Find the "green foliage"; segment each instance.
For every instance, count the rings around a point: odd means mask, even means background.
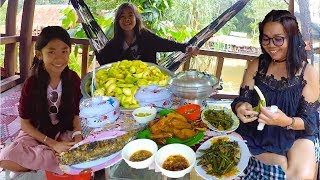
[[[271,11],[273,9],[288,9],[288,5],[283,1],[275,0],[262,1],[264,0],[253,0],[255,1],[250,1],[247,6],[249,6],[244,9],[244,15],[251,20],[249,24],[250,29],[252,36],[254,39],[258,39],[259,32],[258,31],[258,23],[262,21],[267,13]]]
[[[80,76],[81,76],[81,65],[80,65],[81,63],[77,57],[76,58],[75,54],[71,53],[69,57],[69,63],[68,65],[70,69],[74,71]]]
[[[0,25],[5,25],[6,17],[8,2],[7,0],[0,8]]]
[[[163,17],[167,10],[171,8],[172,4],[172,0],[134,0],[133,2],[137,7],[142,16],[144,23],[144,25],[148,28],[152,30],[155,29],[159,29],[158,24]]]
[[[4,60],[5,46],[4,45],[0,45],[0,67],[4,67]]]

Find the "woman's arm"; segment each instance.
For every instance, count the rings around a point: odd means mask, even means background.
[[[100,65],[102,65],[114,62],[120,60],[121,53],[122,47],[121,42],[117,40],[113,39],[111,39],[99,53],[96,53],[96,57]]]
[[[76,132],[81,132],[81,124],[80,119],[78,115],[76,115],[73,120],[73,131]],[[75,142],[79,142],[83,139],[82,134],[78,134],[74,136],[74,140]]]
[[[311,129],[314,129],[317,125],[316,118],[312,117],[311,118],[313,112],[317,110],[316,109],[319,104],[318,100],[319,96],[319,79],[318,74],[314,67],[312,65],[308,64],[304,72],[304,79],[306,80],[306,84],[304,88],[303,88],[301,101],[298,108],[298,113],[299,117],[293,117],[295,118],[295,122],[293,126],[292,125],[292,129],[296,130],[300,130],[315,131]]]
[[[141,35],[143,37],[141,37],[146,44],[145,45],[150,47],[148,49],[154,48],[152,50],[156,52],[165,52],[180,51],[185,52],[188,45],[185,43],[181,43],[167,39],[160,37],[153,33],[148,30],[144,30]]]
[[[258,113],[252,110],[251,100],[253,92],[254,81],[254,77],[258,68],[259,61],[257,59],[249,62],[246,70],[243,77],[241,86],[240,91],[239,97],[238,97],[232,102],[231,106],[233,111],[239,118],[244,123],[253,121],[257,119],[257,117],[256,117]]]

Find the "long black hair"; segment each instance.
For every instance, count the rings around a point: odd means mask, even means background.
[[[270,55],[266,52],[262,45],[263,31],[263,29],[266,23],[271,22],[277,22],[281,24],[284,28],[285,31],[287,35],[288,43],[288,49],[286,57],[287,58],[286,65],[288,72],[288,77],[293,77],[295,74],[302,66],[303,61],[307,61],[307,54],[305,48],[305,43],[299,30],[298,24],[295,16],[290,13],[289,11],[285,10],[271,10],[265,17],[263,21],[259,23],[259,33],[260,31],[259,37],[260,45],[263,53],[262,57],[263,55],[269,62],[267,63],[271,63],[271,59]]]
[[[119,22],[121,17],[122,12],[123,14],[124,9],[128,8],[132,10],[136,19],[136,24],[134,28],[134,32],[136,36],[139,36],[141,34],[141,30],[144,29],[142,21],[142,19],[141,15],[138,11],[136,6],[131,3],[127,3],[129,2],[125,3],[124,3],[119,6],[115,14],[114,25],[114,38],[117,39],[124,39],[124,33],[121,27]]]
[[[32,71],[32,76],[34,76],[34,80],[31,89],[32,102],[30,102],[32,107],[31,119],[31,123],[41,132],[52,138],[54,138],[58,131],[62,132],[73,129],[73,117],[74,117],[72,105],[73,105],[75,100],[73,90],[73,85],[68,66],[61,72],[62,90],[61,101],[58,112],[57,117],[59,119],[59,123],[55,125],[52,124],[49,115],[49,107],[47,97],[47,89],[50,82],[50,77],[47,71],[45,70],[43,61],[39,59],[35,56],[33,60],[31,69]],[[49,26],[44,28],[38,37],[35,46],[35,50],[41,51],[51,40],[58,39],[64,42],[71,48],[71,43],[69,34],[66,30],[59,26]]]

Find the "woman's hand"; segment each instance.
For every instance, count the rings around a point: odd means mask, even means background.
[[[82,135],[78,135],[74,136],[74,142],[78,143],[79,142],[83,140],[83,139]]]
[[[258,119],[258,112],[254,111],[253,110],[252,106],[251,104],[247,102],[243,102],[242,104],[241,102],[239,106],[237,103],[236,109],[236,113],[239,119],[244,123],[252,122],[253,121]]]
[[[62,141],[60,142],[56,141],[52,147],[53,150],[59,154],[62,152],[68,151],[75,143],[76,145],[76,142],[70,142]]]
[[[290,124],[290,122],[291,118],[290,118],[284,113],[279,109],[278,108],[277,112],[272,112],[270,111],[270,107],[261,107],[261,112],[258,119],[258,122],[264,123],[268,125],[271,125],[284,127]],[[289,119],[289,121],[286,120]]]

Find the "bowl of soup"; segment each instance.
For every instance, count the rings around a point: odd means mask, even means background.
[[[137,139],[130,142],[123,148],[122,153],[121,152],[122,157],[129,166],[136,169],[143,169],[149,167],[154,161],[155,153],[157,152],[158,148],[157,144],[153,141],[149,139]]]
[[[162,173],[164,175],[170,178],[180,178],[184,176],[191,171],[195,164],[196,158],[195,152],[188,146],[187,146],[183,144],[170,144],[165,146],[164,146],[156,152],[155,157],[155,163]]]

